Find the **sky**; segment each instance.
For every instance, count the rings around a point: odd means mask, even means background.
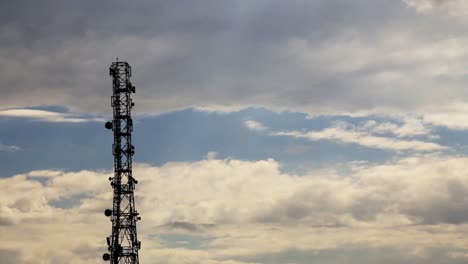
[[[137,227],[141,242],[140,263],[192,264],[420,264],[456,264],[468,262],[468,96],[467,80],[468,58],[468,2],[459,0],[238,0],[108,1],[21,0],[0,2],[0,244],[0,263],[100,263],[112,225],[103,210],[112,206],[112,190],[107,178],[113,175],[112,132],[103,127],[111,118],[112,83],[107,69],[115,59],[128,61],[132,67],[132,82],[136,87],[133,112],[134,176],[139,182],[135,191],[136,207],[142,218]]]

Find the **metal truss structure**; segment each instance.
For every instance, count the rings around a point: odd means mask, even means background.
[[[109,217],[112,223],[112,232],[111,236],[106,238],[109,252],[103,255],[103,259],[113,264],[139,264],[139,259],[138,252],[141,247],[141,243],[137,238],[137,232],[136,225],[137,221],[141,219],[135,208],[134,192],[137,181],[132,174],[132,157],[134,154],[134,148],[132,141],[133,122],[131,116],[131,110],[134,105],[130,96],[132,92],[135,93],[135,88],[130,81],[131,73],[131,66],[126,62],[117,60],[111,64],[109,72],[113,82],[113,94],[111,102],[113,109],[113,121],[105,123],[105,128],[113,130],[114,138],[114,142],[112,147],[114,159],[114,177],[109,178],[113,191],[113,205],[112,209],[106,209],[104,213]]]

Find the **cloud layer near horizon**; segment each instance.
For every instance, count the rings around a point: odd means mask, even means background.
[[[135,171],[138,178],[137,207],[143,218],[139,225],[139,235],[143,242],[142,263],[157,259],[168,264],[199,263],[308,263],[307,254],[326,259],[329,251],[339,251],[343,254],[357,254],[365,248],[370,259],[360,263],[373,263],[372,254],[383,250],[396,254],[387,262],[382,258],[380,263],[438,263],[438,256],[446,256],[446,263],[461,263],[466,260],[467,243],[462,234],[468,233],[468,214],[464,213],[467,206],[468,181],[465,175],[466,158],[428,155],[410,157],[381,165],[368,165],[364,163],[351,163],[346,165],[347,175],[334,170],[315,170],[302,175],[285,174],[280,171],[280,164],[273,160],[249,161],[214,159],[212,155],[210,159],[193,162],[172,162],[159,167],[137,164]],[[108,235],[109,224],[101,211],[110,205],[111,195],[107,180],[108,172],[81,171],[77,172],[49,171],[34,171],[0,180],[1,185],[10,187],[1,193],[0,213],[0,253],[2,257],[15,258],[22,263],[82,263],[97,262],[105,248],[104,238]],[[177,237],[175,241],[169,241],[169,237]],[[267,261],[273,256],[276,262]]]

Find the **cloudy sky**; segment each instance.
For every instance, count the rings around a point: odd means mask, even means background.
[[[110,96],[113,90],[107,67],[117,58],[128,61],[133,67],[132,81],[136,87],[134,115],[135,176],[138,180],[135,205],[143,217],[138,226],[141,263],[192,264],[376,264],[456,264],[468,262],[468,91],[468,1],[458,0],[179,0],[109,1],[18,0],[0,2],[0,254],[0,263],[100,263],[112,225],[102,212],[113,203],[108,178],[112,173],[112,135],[102,124],[111,118]]]

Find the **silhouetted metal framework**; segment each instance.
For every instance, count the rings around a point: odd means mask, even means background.
[[[109,261],[113,264],[132,264],[139,263],[139,258],[138,254],[141,244],[137,239],[137,232],[136,225],[137,221],[141,219],[135,208],[134,194],[135,186],[138,183],[132,175],[132,157],[134,153],[134,149],[131,136],[133,129],[133,122],[131,116],[131,110],[134,105],[130,96],[135,91],[135,87],[130,83],[131,71],[131,66],[126,62],[117,60],[110,65],[110,73],[113,83],[113,94],[111,102],[113,109],[113,120],[105,124],[106,129],[112,129],[114,134],[113,152],[114,158],[114,177],[110,177],[111,185],[113,189],[113,209],[105,209],[105,215],[109,217],[112,223],[112,232],[111,236],[106,238],[109,251],[102,256],[104,260]]]

